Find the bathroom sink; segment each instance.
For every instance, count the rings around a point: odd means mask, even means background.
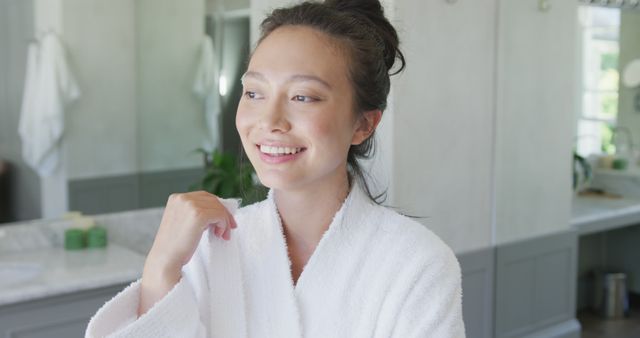
[[[34,263],[0,262],[0,288],[12,286],[31,281],[41,275],[43,268],[42,264]]]
[[[594,171],[594,175],[590,186],[615,194],[620,195],[625,198],[640,199],[640,169],[633,168],[635,169],[623,170],[612,170],[598,169]]]

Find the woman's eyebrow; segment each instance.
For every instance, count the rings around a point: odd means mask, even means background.
[[[319,83],[328,89],[331,89],[331,85],[322,79],[318,77],[313,75],[309,75],[297,74],[298,75],[294,75],[289,78],[288,82],[298,81],[303,82],[310,81]]]
[[[260,81],[267,82],[266,78],[261,73],[253,71],[246,71],[241,77],[241,81],[244,81],[245,78],[253,78]]]
[[[295,81],[301,82],[310,81],[319,83],[328,89],[332,89],[331,85],[322,79],[316,76],[312,75],[296,74],[289,77],[286,82],[297,82]],[[247,71],[242,75],[241,80],[242,82],[246,78],[253,78],[259,81],[267,82],[266,77],[261,73],[254,71]]]

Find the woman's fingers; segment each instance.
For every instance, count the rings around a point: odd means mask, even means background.
[[[228,232],[228,237],[230,238],[231,229],[233,229],[237,228],[237,225],[233,216],[231,213],[226,214],[228,215],[226,219],[226,224],[224,225],[225,231],[225,233]],[[227,238],[226,238],[224,239],[229,239]]]
[[[217,223],[214,227],[214,234],[220,238],[223,233],[224,229],[218,224]]]
[[[222,238],[226,240],[229,240],[230,238],[230,233],[231,229],[230,227],[224,228],[224,227],[220,225],[216,225],[214,229],[214,232],[216,236]]]
[[[225,222],[219,222],[215,224],[214,231],[215,235],[223,239],[228,240],[230,239],[231,231],[232,229],[237,228],[237,225],[231,214],[228,214],[228,215],[224,221]]]

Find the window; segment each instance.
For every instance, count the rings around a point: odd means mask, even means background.
[[[582,35],[582,96],[580,114],[578,118],[577,139],[577,152],[584,157],[596,153],[613,153],[616,147],[611,143],[612,129],[615,125],[618,109],[618,97],[619,75],[618,67],[619,51],[620,9],[590,6],[581,6],[579,10],[579,19]]]

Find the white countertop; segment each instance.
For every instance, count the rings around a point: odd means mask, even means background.
[[[65,250],[59,247],[44,248],[0,255],[0,266],[14,264],[40,265],[42,269],[35,277],[18,283],[4,282],[0,281],[0,306],[77,291],[92,289],[130,282],[139,278],[142,274],[145,258],[142,254],[133,251],[114,243],[108,243],[107,248],[95,248],[79,250]]]
[[[594,233],[611,230],[640,223],[640,199],[636,198],[621,198],[617,199],[601,197],[588,197],[580,196],[573,199],[572,215],[571,226],[578,231],[580,235],[584,235]]]

